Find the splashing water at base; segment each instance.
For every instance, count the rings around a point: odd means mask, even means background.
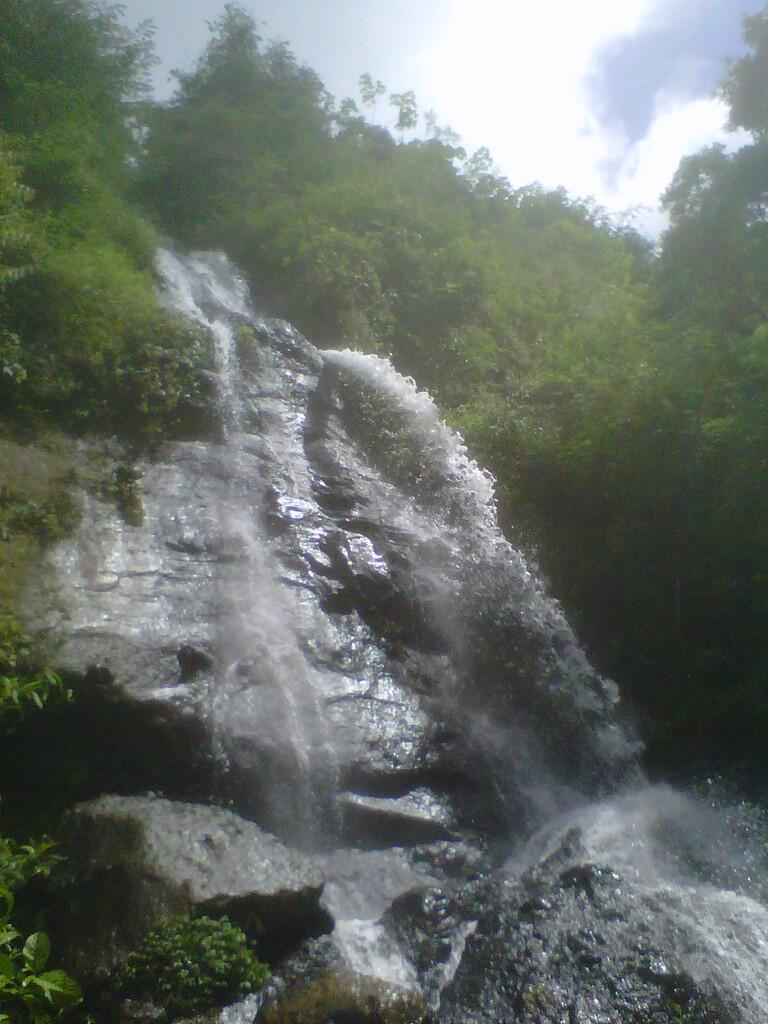
[[[647,903],[648,910],[666,929],[667,947],[672,949],[695,981],[735,994],[749,1024],[765,1024],[768,1001],[768,910],[763,903],[768,895],[768,823],[760,810],[745,804],[727,804],[690,795],[665,785],[657,785],[577,808],[540,829],[505,865],[510,877],[517,877],[561,851],[565,837],[576,837],[577,848],[572,862],[603,865],[633,885]]]

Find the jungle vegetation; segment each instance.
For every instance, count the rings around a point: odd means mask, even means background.
[[[159,237],[169,235],[185,246],[223,248],[244,269],[262,311],[290,319],[319,345],[350,346],[385,354],[432,393],[477,456],[496,473],[504,523],[540,561],[599,668],[616,678],[643,719],[651,767],[669,773],[695,760],[758,781],[768,720],[768,181],[768,9],[745,21],[746,56],[728,66],[721,89],[734,127],[746,129],[752,142],[734,154],[715,146],[683,160],[663,199],[670,224],[657,247],[589,202],[533,184],[513,188],[484,150],[469,155],[432,114],[421,120],[413,93],[391,95],[393,130],[374,124],[366,112],[385,102],[384,85],[363,74],[360,98],[336,101],[284,43],[264,41],[254,20],[236,4],[227,5],[194,69],[178,72],[171,102],[153,102],[146,82],[153,55],[150,27],[128,31],[116,6],[104,0],[5,0],[0,9],[0,426],[8,437],[45,428],[116,433],[144,444],[198,430],[208,355],[204,338],[162,312],[155,295],[150,261]]]

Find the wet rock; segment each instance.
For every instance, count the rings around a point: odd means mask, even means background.
[[[177,652],[177,658],[181,672],[182,680],[189,681],[202,672],[210,672],[213,667],[213,658],[204,651],[191,645],[182,645]]]
[[[582,822],[591,800],[636,777],[637,744],[617,716],[617,690],[590,667],[556,602],[497,528],[492,484],[438,417],[430,401],[382,360],[356,353],[320,353],[287,324],[254,318],[244,285],[222,255],[165,256],[166,279],[177,309],[213,323],[220,348],[216,381],[224,429],[217,440],[167,445],[148,463],[134,463],[143,519],[128,528],[113,506],[82,490],[82,521],[73,534],[46,551],[46,571],[33,577],[26,597],[27,627],[46,631],[53,659],[79,693],[75,709],[57,709],[0,748],[0,770],[10,775],[21,758],[36,773],[33,806],[71,773],[76,796],[157,788],[168,796],[225,801],[296,845],[336,851],[337,876],[331,883],[339,946],[402,978],[401,946],[444,1024],[617,1024],[640,1020],[671,1024],[677,1011],[707,1024],[742,1024],[739,1014],[714,996],[718,987],[754,1009],[743,1024],[764,1024],[767,999],[761,958],[768,922],[740,893],[670,885],[652,892],[609,856],[604,864],[574,830],[523,863],[538,866],[515,880],[493,872],[487,855],[571,806]],[[74,964],[90,965],[116,958],[163,913],[226,912],[252,930],[254,914],[269,918],[275,957],[331,922],[318,912],[319,875],[302,875],[267,895],[259,872],[294,855],[236,816],[206,807],[111,797],[75,811],[64,832],[71,863],[60,872],[62,947]],[[708,944],[697,915],[706,911],[728,939]],[[674,861],[682,876],[691,858],[682,842]]]
[[[344,972],[346,966],[343,956],[332,936],[323,936],[308,941],[298,950],[283,961],[267,983],[266,990],[268,998],[273,998],[277,994],[294,986],[322,977],[327,974]]]
[[[440,1005],[438,1019],[446,1024],[493,1024],[504,1019],[524,1023],[575,1021],[579,1024],[613,1024],[638,1019],[673,1024],[681,1017],[707,1024],[735,1024],[746,1020],[734,1006],[725,1003],[712,982],[695,982],[679,963],[679,952],[691,944],[681,936],[670,948],[669,922],[645,898],[643,892],[608,869],[589,864],[574,864],[566,871],[542,864],[516,882],[498,874],[475,880],[457,890],[431,889],[408,893],[396,900],[383,919],[387,928],[405,950],[422,983]]]
[[[430,1020],[422,1000],[414,993],[382,983],[373,978],[342,971],[328,973],[317,978],[302,979],[265,1005],[257,1019],[262,1024],[294,1024],[297,1020],[309,1024],[412,1024],[429,1024]]]
[[[440,842],[414,848],[412,854],[414,863],[420,865],[447,883],[451,882],[476,880],[491,873],[493,869],[492,862],[487,852],[462,841]]]
[[[399,798],[381,798],[348,793],[339,795],[338,802],[341,810],[344,836],[353,844],[376,848],[395,846],[408,846],[453,838],[455,823],[448,799],[439,799],[432,791],[414,790]]]
[[[89,687],[100,687],[105,688],[111,686],[114,682],[114,675],[108,667],[101,665],[92,665],[87,668],[84,678],[85,684]]]
[[[450,957],[454,938],[463,920],[464,908],[449,892],[439,889],[427,889],[408,892],[398,898],[384,916],[387,928],[408,951],[409,957],[420,977],[424,978],[434,969],[435,965],[444,964]]]
[[[62,830],[61,851],[67,859],[55,878],[60,898],[57,925],[63,955],[72,970],[91,973],[98,967],[110,965],[138,943],[155,922],[164,917],[185,914],[227,915],[252,935],[258,933],[260,957],[274,962],[306,939],[330,931],[334,922],[319,903],[324,880],[312,863],[254,825],[223,809],[150,798],[108,796],[77,807],[67,816]]]
[[[570,669],[577,648],[556,606],[541,594],[526,567],[488,523],[490,487],[428,410],[412,417],[408,407],[421,400],[389,371],[322,355],[287,324],[250,318],[248,299],[221,257],[195,257],[183,268],[182,307],[200,301],[199,315],[218,317],[220,336],[237,323],[242,367],[222,362],[220,385],[223,418],[238,422],[227,443],[193,442],[166,446],[152,462],[135,464],[144,520],[127,530],[113,506],[83,493],[83,519],[77,531],[47,554],[47,570],[27,593],[28,626],[46,630],[54,663],[93,692],[111,689],[113,700],[131,706],[139,735],[159,736],[168,780],[158,780],[150,759],[136,758],[130,781],[109,758],[91,758],[93,783],[80,795],[154,787],[183,800],[209,791],[295,845],[354,840],[423,842],[451,836],[455,825],[479,834],[518,830],[531,814],[532,776],[609,775],[607,766],[626,763],[622,750],[598,751],[591,739],[613,710],[614,697],[601,690],[585,661]],[[362,803],[356,797],[417,799],[420,792],[448,810],[445,819]],[[532,737],[529,718],[548,719],[543,740]],[[96,719],[93,734],[107,751],[111,732]],[[334,798],[339,781],[356,795],[339,808]],[[212,752],[226,761],[227,772],[218,772]],[[381,389],[367,376],[378,372]]]
[[[150,1002],[134,1000],[126,1000],[118,1007],[118,1024],[158,1024],[166,1020],[166,1013],[164,1009]]]

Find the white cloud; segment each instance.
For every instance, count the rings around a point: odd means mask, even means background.
[[[656,207],[656,200],[670,183],[682,157],[715,142],[721,142],[729,148],[736,148],[749,140],[746,133],[730,133],[725,130],[727,111],[725,104],[715,99],[681,100],[673,96],[660,94],[657,98],[653,121],[645,137],[633,146],[626,149],[623,160],[610,188],[605,189],[600,201],[611,208],[620,210],[639,205],[651,208],[638,222],[650,233],[657,234],[664,227],[664,218]]]
[[[636,35],[641,30],[664,27],[679,0],[547,0],[452,0],[448,12],[430,47],[419,55],[411,70],[420,102],[437,110],[441,121],[458,130],[469,150],[488,144],[497,164],[516,186],[536,180],[548,187],[564,186],[574,195],[591,196],[613,210],[638,205],[656,207],[657,198],[668,184],[682,156],[716,140],[724,139],[725,108],[716,100],[691,100],[671,95],[657,96],[655,116],[645,138],[632,145],[618,126],[606,126],[597,118],[588,84],[598,54],[610,42]],[[653,217],[645,221],[649,229],[659,229]]]

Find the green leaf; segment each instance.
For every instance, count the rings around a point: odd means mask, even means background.
[[[17,970],[16,966],[11,958],[8,954],[0,952],[0,976],[8,978],[15,978],[17,974]]]
[[[48,960],[50,953],[50,941],[48,935],[42,932],[38,932],[29,936],[23,948],[23,957],[28,970],[35,973],[41,971],[45,966]]]
[[[0,925],[0,946],[7,946],[17,938],[18,938],[20,934],[12,925]]]
[[[10,914],[13,908],[14,902],[14,898],[11,892],[7,887],[0,885],[0,904],[5,903],[5,914]]]
[[[43,992],[47,1000],[58,1007],[72,1006],[79,1002],[82,997],[80,988],[76,981],[63,971],[57,970],[28,978],[25,983],[39,987]]]

